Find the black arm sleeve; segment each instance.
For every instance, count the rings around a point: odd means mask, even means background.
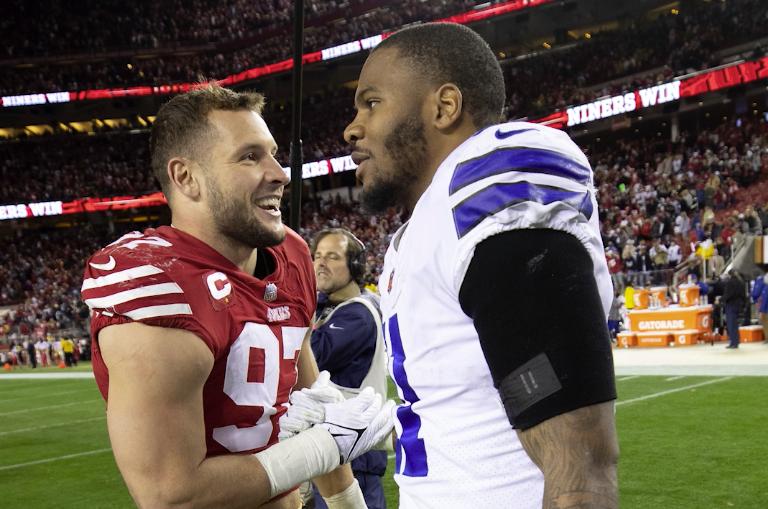
[[[515,429],[527,429],[555,416],[583,407],[616,399],[615,382],[611,347],[606,320],[593,271],[593,263],[587,250],[577,238],[566,232],[543,229],[525,229],[501,233],[482,241],[477,247],[461,288],[459,298],[462,309],[474,322],[485,357],[511,423]]]

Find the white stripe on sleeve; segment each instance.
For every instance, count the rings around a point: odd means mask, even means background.
[[[150,265],[146,265],[117,272],[97,278],[91,278],[84,280],[81,291],[84,291],[95,288],[99,288],[123,282],[142,277],[163,273],[163,270]]]
[[[131,301],[137,299],[147,297],[162,295],[183,293],[183,290],[175,283],[164,283],[137,288],[116,293],[105,297],[88,299],[84,301],[91,309],[98,308],[104,309]]]
[[[163,316],[182,315],[191,315],[192,313],[191,307],[187,304],[171,304],[167,305],[150,306],[141,308],[126,312],[120,314],[134,320],[138,320]]]

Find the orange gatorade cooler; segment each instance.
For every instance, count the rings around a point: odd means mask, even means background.
[[[643,310],[649,308],[649,291],[643,288],[639,288],[634,290],[634,310]]]
[[[763,341],[763,327],[758,325],[752,326],[745,326],[739,327],[739,340],[744,343],[751,342],[756,342]]]
[[[625,331],[617,334],[617,342],[619,346],[628,347],[633,346],[637,346],[637,340],[636,333],[629,331]]]
[[[657,302],[660,307],[666,307],[666,303],[667,303],[666,299],[667,287],[665,286],[658,286],[654,287],[651,287],[650,294],[653,299]]]
[[[637,338],[637,346],[642,347],[652,347],[667,346],[673,341],[672,334],[663,330],[662,332],[639,332],[636,334]]]
[[[675,346],[685,346],[696,345],[698,342],[699,331],[695,329],[690,329],[688,330],[674,331],[673,333]]]
[[[679,285],[680,305],[682,307],[689,307],[698,305],[699,301],[699,289],[698,285],[689,284]]]

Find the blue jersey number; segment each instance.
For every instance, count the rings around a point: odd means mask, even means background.
[[[402,426],[402,435],[397,439],[396,448],[396,472],[412,477],[425,477],[428,473],[427,456],[424,441],[418,437],[421,425],[421,418],[412,410],[411,405],[420,400],[409,384],[404,367],[405,356],[401,340],[397,315],[393,315],[388,321],[389,335],[392,347],[393,365],[393,373],[395,381],[401,390],[405,404],[397,409],[398,419]],[[405,457],[405,466],[401,469],[403,453]]]

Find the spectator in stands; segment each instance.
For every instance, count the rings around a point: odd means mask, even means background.
[[[311,346],[319,369],[331,372],[331,382],[347,397],[355,397],[364,387],[371,386],[385,399],[387,394],[385,346],[383,342],[381,318],[378,295],[367,290],[361,292],[360,286],[364,281],[366,266],[365,249],[363,243],[347,230],[342,228],[324,229],[313,238],[310,250],[314,261],[314,268],[319,291],[315,327],[311,337]],[[353,461],[351,466],[369,509],[387,509],[382,480],[387,468],[387,452],[382,450],[368,452]],[[328,509],[324,500],[315,487],[314,503],[318,509]]]
[[[653,262],[649,254],[646,249],[645,244],[641,243],[634,258],[634,268],[637,273],[637,286],[643,287],[650,283],[649,277],[649,273],[653,268]]]
[[[748,233],[755,235],[762,235],[763,230],[763,226],[761,221],[757,213],[751,205],[746,207],[744,215],[745,217],[745,222],[747,225],[749,230]]]
[[[768,200],[764,205],[763,205],[758,213],[758,218],[765,231],[768,231]]]
[[[740,342],[739,333],[740,319],[744,311],[746,291],[746,287],[743,279],[737,270],[733,269],[728,274],[728,279],[723,296],[723,300],[725,304],[726,320],[726,326],[730,343],[726,348],[733,349],[738,348]]]
[[[668,254],[668,262],[669,268],[673,268],[680,264],[682,260],[682,256],[681,252],[680,247],[674,239],[670,239],[670,245],[667,250]]]
[[[655,239],[652,247],[650,251],[650,256],[653,261],[653,271],[662,271],[666,269],[669,261],[668,252],[667,248],[661,243],[660,239]]]

